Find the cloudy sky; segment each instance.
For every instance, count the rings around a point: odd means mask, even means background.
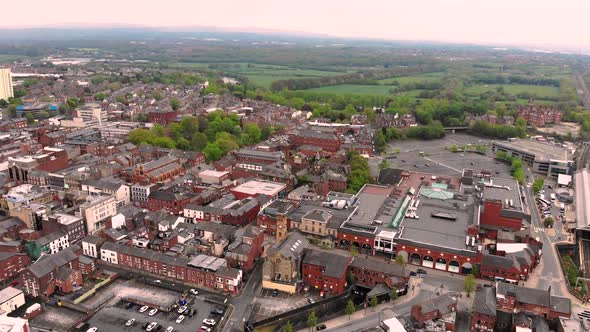
[[[74,24],[104,25],[113,24],[126,24],[156,26],[211,26],[236,29],[266,29],[324,34],[347,37],[361,37],[412,40],[566,46],[575,48],[590,49],[590,20],[586,17],[590,12],[590,0],[349,0],[167,0],[163,1],[145,0],[85,0],[31,0],[27,1],[10,1],[10,14],[2,17],[0,27],[23,27]]]

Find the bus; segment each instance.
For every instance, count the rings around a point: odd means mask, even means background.
[[[550,206],[551,204],[552,203],[547,200],[543,198],[539,198],[537,199],[543,206],[544,204],[544,207]]]

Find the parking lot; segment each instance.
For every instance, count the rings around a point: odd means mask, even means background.
[[[281,313],[299,308],[304,306],[310,304],[310,299],[317,302],[321,300],[321,298],[317,292],[313,291],[303,294],[291,295],[280,291],[276,296],[272,297],[272,290],[268,289],[262,289],[261,294],[255,300],[254,316],[256,321],[275,316]]]
[[[391,167],[415,171],[437,174],[455,176],[460,175],[463,169],[468,168],[478,172],[484,169],[491,171],[493,176],[506,177],[511,177],[509,166],[503,163],[494,160],[490,140],[463,134],[449,134],[441,139],[429,141],[397,141],[390,144],[389,152],[395,152],[395,155],[388,154],[387,159]],[[484,155],[472,152],[452,152],[447,149],[454,144],[458,147],[462,147],[468,144],[477,145],[487,145],[488,152]]]
[[[185,316],[185,319],[180,323],[176,323],[176,319],[180,316],[176,311],[168,312],[159,311],[153,316],[148,315],[149,310],[143,313],[139,312],[141,305],[135,305],[127,310],[126,306],[127,302],[123,301],[119,301],[116,305],[102,309],[89,320],[88,322],[91,327],[97,327],[99,331],[126,331],[145,331],[144,326],[151,322],[155,322],[162,326],[161,331],[165,331],[167,327],[172,326],[175,331],[197,332],[203,324],[203,320],[207,318],[213,318],[218,324],[221,316],[211,314],[211,310],[218,307],[216,305],[206,302],[199,296],[189,295],[187,307],[190,309],[196,309],[197,313],[192,317]],[[129,327],[125,326],[125,323],[132,318],[136,319],[135,323]]]

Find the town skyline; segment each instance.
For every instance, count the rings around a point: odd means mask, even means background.
[[[455,0],[439,3],[427,0],[416,3],[376,1],[370,1],[364,7],[327,1],[318,4],[305,0],[287,11],[279,5],[266,0],[255,1],[247,6],[232,4],[231,0],[205,4],[180,0],[172,0],[167,8],[184,8],[180,11],[160,11],[154,3],[147,2],[139,8],[136,1],[118,3],[108,0],[102,4],[102,8],[119,8],[99,15],[92,11],[78,11],[71,0],[60,0],[56,6],[40,4],[32,8],[26,8],[29,19],[25,22],[17,17],[9,17],[0,24],[0,28],[79,27],[91,26],[106,28],[113,26],[131,26],[180,29],[209,28],[234,31],[292,33],[308,35],[320,35],[333,37],[411,41],[466,43],[490,45],[510,45],[526,47],[543,46],[560,51],[590,51],[590,38],[575,32],[587,30],[588,26],[581,14],[590,10],[590,4],[582,1],[564,1],[557,8],[553,2],[524,0],[515,4],[503,0],[495,3],[493,7],[484,3],[473,3],[463,0]],[[15,4],[16,10],[23,9],[24,4]]]

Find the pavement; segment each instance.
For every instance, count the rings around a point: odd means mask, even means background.
[[[262,286],[262,260],[259,260],[247,281],[245,286],[238,296],[231,299],[231,305],[233,306],[233,310],[229,318],[229,321],[223,331],[242,331],[244,322],[249,319],[253,311],[256,295]]]

